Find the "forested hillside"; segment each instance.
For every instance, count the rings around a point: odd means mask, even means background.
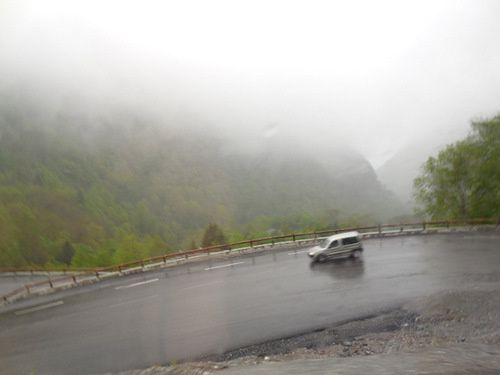
[[[67,110],[47,111],[36,105],[4,98],[0,110],[0,266],[17,266],[31,264],[69,264],[75,267],[105,265],[162,253],[200,242],[203,230],[210,223],[216,223],[223,228],[229,240],[245,237],[307,228],[332,227],[348,220],[377,221],[400,213],[400,206],[392,194],[381,187],[369,163],[357,154],[344,155],[342,160],[318,160],[290,149],[288,155],[280,155],[270,143],[264,151],[252,156],[232,151],[228,153],[224,139],[212,133],[187,130],[123,111],[103,114],[98,112],[76,113]]]

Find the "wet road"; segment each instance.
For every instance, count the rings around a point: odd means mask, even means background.
[[[305,332],[337,322],[363,316],[396,307],[413,298],[460,285],[487,282],[500,276],[500,236],[492,234],[454,234],[365,240],[365,253],[360,261],[337,261],[312,267],[303,249],[288,249],[278,252],[191,265],[107,281],[96,285],[12,305],[0,315],[0,374],[28,374],[34,370],[38,374],[87,374],[138,368],[220,352],[266,340]]]

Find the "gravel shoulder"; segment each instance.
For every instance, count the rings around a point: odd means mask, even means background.
[[[194,374],[207,375],[213,373],[223,375],[247,374],[251,375],[270,374],[359,374],[363,373],[378,374],[500,374],[500,284],[497,279],[468,288],[440,293],[410,302],[398,309],[343,323],[314,332],[246,347],[217,356],[204,358],[199,361],[125,372],[119,375],[175,375]]]

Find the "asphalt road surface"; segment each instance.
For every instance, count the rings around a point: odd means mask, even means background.
[[[0,374],[21,375],[35,371],[37,375],[90,374],[141,368],[218,353],[267,340],[306,332],[338,322],[361,317],[396,307],[413,298],[460,286],[497,280],[500,274],[500,235],[476,233],[420,236],[365,240],[365,251],[361,260],[338,261],[312,266],[303,248],[291,248],[276,252],[187,265],[108,281],[14,304],[0,310]]]

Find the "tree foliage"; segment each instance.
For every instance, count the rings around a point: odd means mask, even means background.
[[[227,242],[226,238],[222,230],[218,225],[214,223],[210,223],[205,230],[202,240],[202,247],[210,247],[210,246],[226,244]]]
[[[500,217],[500,115],[490,119],[472,123],[470,135],[465,139],[448,146],[435,157],[430,157],[422,167],[422,174],[414,180],[414,190],[418,212],[433,219],[461,219],[485,217]]]
[[[74,248],[69,241],[66,241],[63,246],[59,254],[56,255],[55,260],[60,263],[68,265],[70,265],[75,252]]]

